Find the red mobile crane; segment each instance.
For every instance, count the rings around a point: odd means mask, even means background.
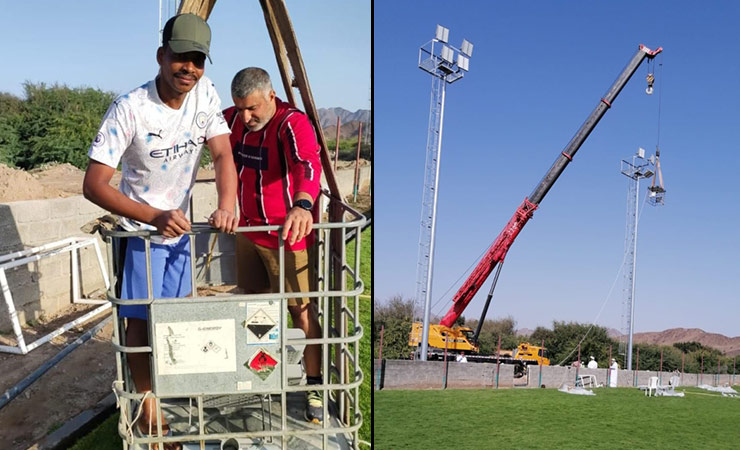
[[[473,339],[477,342],[505,256],[518,234],[533,214],[544,197],[605,113],[620,92],[645,58],[652,60],[663,48],[652,50],[641,44],[639,49],[587,119],[573,137],[535,189],[522,203],[454,297],[452,307],[439,323],[450,328],[464,310],[493,270],[498,265],[496,274]],[[648,77],[649,88],[652,87],[651,73]]]

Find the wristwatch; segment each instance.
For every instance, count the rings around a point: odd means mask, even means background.
[[[300,200],[296,200],[293,204],[293,207],[297,207],[310,211],[312,210],[313,205],[311,201],[306,199],[298,199]]]

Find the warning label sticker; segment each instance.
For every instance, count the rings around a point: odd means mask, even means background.
[[[236,362],[235,320],[221,320],[190,322],[160,323],[155,325],[155,343],[157,350],[157,370],[160,375],[193,374],[201,373],[236,372]]]
[[[246,319],[242,325],[248,330],[247,337],[247,344],[279,343],[279,302],[271,302],[256,302],[247,304],[247,310]]]
[[[245,365],[248,369],[264,381],[270,376],[278,365],[278,361],[272,355],[262,348],[260,348],[249,360]]]

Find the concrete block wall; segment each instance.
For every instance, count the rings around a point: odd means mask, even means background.
[[[86,223],[108,213],[80,196],[63,198],[0,203],[0,255],[27,249],[74,236],[87,236],[79,229]],[[6,271],[10,289],[21,324],[55,316],[72,303],[71,255],[67,252]],[[212,234],[201,234],[195,238],[196,278],[198,285],[236,284],[235,251],[235,237],[217,233],[210,264],[206,262],[211,246]],[[80,285],[83,297],[105,288],[94,249],[90,247],[80,250]],[[206,222],[208,216],[217,208],[217,194],[215,182],[197,182],[194,188],[191,209],[191,221],[196,222]],[[338,171],[336,175],[340,190],[347,195],[351,194],[354,173],[354,168]],[[0,333],[12,333],[12,326],[5,301],[0,297]],[[361,187],[370,183],[371,166],[361,167]],[[106,246],[99,236],[98,241],[106,267],[108,262]]]
[[[386,360],[382,378],[382,386],[387,389],[434,389],[443,387],[444,367],[444,362],[439,361]],[[495,386],[496,364],[482,363],[465,363],[449,362],[447,377],[447,387],[452,388],[483,388]],[[514,379],[514,366],[501,364],[499,374],[499,387],[513,387]],[[377,359],[373,367],[377,369]]]
[[[650,377],[658,376],[662,384],[668,384],[673,372],[619,370],[617,374],[617,386],[622,387],[633,387],[635,384],[639,386],[648,384]],[[718,386],[740,382],[740,376],[733,378],[733,374],[705,374],[684,373],[679,376],[681,377],[681,386],[696,386],[700,384],[706,384]],[[542,372],[542,383],[549,387],[559,387],[564,381],[573,386],[576,378],[576,369],[571,367],[551,366],[544,366]],[[578,370],[578,375],[593,375],[599,384],[607,385],[607,377],[613,377],[613,371],[610,375],[607,368],[592,369],[582,368]],[[536,387],[539,379],[539,366],[530,366],[529,373],[530,387]]]
[[[235,236],[220,233],[214,234],[199,234],[195,239],[196,279],[198,285],[213,285],[236,284],[235,249]],[[197,182],[194,188],[191,205],[191,220],[196,223],[205,222],[210,215],[218,207],[218,197],[215,182]],[[207,262],[209,253],[211,249],[211,242],[215,235],[215,241],[209,265]]]
[[[381,385],[383,389],[442,389],[444,373],[444,362],[438,361],[385,360],[381,376]],[[447,376],[447,388],[474,388],[481,389],[495,387],[496,364],[480,363],[459,363],[450,361]],[[501,364],[498,383],[499,388],[521,387],[526,388],[538,388],[540,384],[540,366],[530,366],[526,377],[514,378],[514,365]],[[576,379],[576,369],[566,366],[543,366],[541,382],[547,388],[559,388],[564,382],[573,387]],[[681,377],[681,386],[695,386],[702,384],[717,386],[740,383],[740,376],[735,377],[731,374],[702,374],[683,373]],[[662,384],[667,384],[673,372],[637,371],[637,385],[647,385],[650,377],[662,375]],[[607,385],[607,368],[593,369],[582,368],[577,371],[579,375],[593,374],[599,384]],[[635,371],[619,370],[617,376],[618,387],[634,387]],[[374,360],[373,369],[373,381],[377,383],[378,360]]]
[[[81,196],[63,198],[12,202],[0,204],[0,256],[71,237],[90,237],[80,230],[83,225],[108,213]],[[61,254],[44,258],[38,261],[7,270],[6,274],[16,310],[21,324],[53,317],[71,304],[72,300],[71,256],[69,251]],[[196,263],[196,271],[199,283],[212,282],[219,285],[235,279],[233,236],[219,235],[209,270],[204,270],[210,235],[200,235],[196,240],[196,255],[200,256]],[[80,249],[80,287],[83,297],[106,289],[93,246]],[[216,208],[217,198],[215,183],[196,183],[193,194],[193,219],[201,223]],[[0,333],[12,333],[12,325],[5,302],[0,298]],[[96,234],[102,254],[106,272],[108,263],[105,242]]]

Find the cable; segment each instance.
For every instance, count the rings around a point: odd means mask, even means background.
[[[577,344],[565,358],[556,365],[561,365],[572,356],[578,347],[585,339],[593,328],[603,311],[621,274],[625,264],[627,255],[625,254],[621,263],[611,287],[599,311],[586,332]],[[638,215],[637,222],[639,225],[640,218],[647,202],[647,193],[645,196]],[[632,239],[636,239],[636,235],[633,235]]]
[[[658,116],[656,149],[659,149],[660,137],[661,116],[662,102],[662,86],[663,82],[662,75],[663,64],[662,63],[662,53],[660,57],[661,58],[661,62],[659,65],[660,77],[661,81],[661,85],[659,89]]]
[[[450,286],[436,301],[432,306],[433,310],[441,300],[445,298],[452,288],[456,286],[459,281],[470,272],[471,268],[479,262],[488,249],[487,249],[480,253],[476,260],[462,273],[458,279],[453,282]],[[441,306],[445,307],[448,303],[452,301],[452,299],[448,297],[448,301]],[[441,309],[444,310],[444,308]]]

